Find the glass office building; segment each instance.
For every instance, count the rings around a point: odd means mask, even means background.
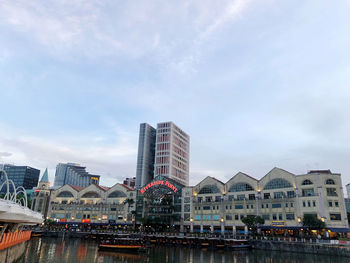
[[[98,175],[88,174],[90,173],[86,172],[86,167],[80,166],[79,164],[71,163],[63,164],[65,163],[59,163],[56,167],[55,179],[54,184],[54,188],[57,189],[62,186],[68,184],[75,186],[86,187],[90,185],[90,184],[94,184],[98,185],[99,183],[100,176]]]
[[[17,166],[8,164],[4,164],[3,167],[4,171],[7,173],[8,179],[12,180],[16,186],[16,187],[21,186],[22,186],[26,189],[32,189],[32,188],[37,186],[38,184],[39,177],[40,173],[40,170],[27,166]],[[4,179],[2,176],[1,178],[1,185],[3,181],[4,183]]]

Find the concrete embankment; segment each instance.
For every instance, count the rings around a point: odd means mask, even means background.
[[[303,253],[324,254],[338,256],[346,256],[350,257],[350,246],[317,243],[297,242],[287,242],[268,240],[250,240],[250,244],[251,244],[253,248],[257,249],[277,251],[294,252],[299,253]]]
[[[20,243],[5,249],[1,250],[0,251],[0,262],[3,263],[11,263],[15,262],[24,255],[24,254],[26,247],[28,241],[23,241],[25,242]]]

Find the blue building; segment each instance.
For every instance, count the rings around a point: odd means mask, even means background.
[[[8,179],[12,180],[16,186],[16,187],[21,186],[22,186],[26,189],[32,189],[32,188],[37,186],[38,184],[39,177],[40,173],[40,170],[34,168],[29,166],[18,166],[7,164],[6,163],[3,167],[4,171],[7,173]],[[5,181],[1,178],[1,183]]]

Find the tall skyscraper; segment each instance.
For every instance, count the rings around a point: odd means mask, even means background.
[[[348,198],[350,198],[350,183],[346,185],[347,195]]]
[[[26,189],[32,189],[32,188],[37,186],[38,184],[39,177],[40,173],[40,170],[27,166],[17,166],[8,164],[4,164],[3,167],[4,171],[6,171],[8,178],[9,179],[13,181],[16,186],[22,186]],[[1,184],[4,180],[2,179],[0,183]]]
[[[189,184],[189,154],[190,138],[185,132],[172,122],[157,123],[157,131],[148,124],[141,124],[140,129],[137,170],[136,181],[136,186],[139,188],[147,184],[156,176],[161,175],[172,179],[183,185],[188,186]],[[155,136],[151,136],[145,132],[146,128],[144,127],[149,127],[150,130],[155,131]],[[155,170],[151,171],[151,170],[153,165]]]
[[[56,189],[66,184],[74,185],[75,186],[86,187],[91,184],[97,184],[98,186],[100,177],[99,175],[93,175],[86,172],[86,167],[80,166],[79,164],[71,163],[63,164],[65,163],[59,163],[56,167],[55,179],[54,184],[54,188]]]
[[[146,184],[153,179],[154,173],[155,146],[156,138],[156,131],[153,127],[146,123],[141,123],[140,126],[139,138],[138,151],[137,163],[136,174],[136,187],[139,188]]]

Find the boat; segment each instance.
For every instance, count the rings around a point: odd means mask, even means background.
[[[147,247],[143,244],[143,240],[138,238],[117,238],[113,239],[110,239],[102,240],[99,245],[99,249],[101,250],[118,251],[124,251],[143,252],[147,251]]]
[[[235,250],[244,249],[250,249],[251,247],[248,240],[243,240],[231,239],[227,239],[226,238],[225,243],[226,248],[231,249],[237,249]]]
[[[40,232],[32,232],[31,235],[31,237],[42,237],[42,234],[44,233]]]

